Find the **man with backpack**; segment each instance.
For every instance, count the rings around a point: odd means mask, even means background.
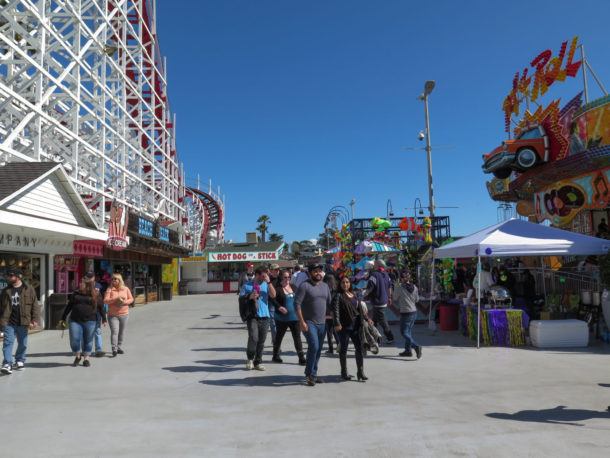
[[[239,302],[240,314],[243,320],[247,322],[248,335],[247,350],[246,348],[247,359],[246,368],[249,370],[255,369],[261,371],[265,370],[262,361],[263,350],[269,324],[269,298],[275,298],[276,294],[275,287],[271,284],[267,267],[259,267],[254,270],[254,278],[243,286],[240,292]]]
[[[391,285],[389,275],[385,270],[386,266],[385,262],[378,258],[374,263],[374,270],[370,275],[368,280],[367,289],[363,297],[368,300],[373,307],[373,321],[375,326],[381,326],[386,337],[386,344],[393,344],[394,338],[386,317],[386,311],[388,303],[391,303]]]

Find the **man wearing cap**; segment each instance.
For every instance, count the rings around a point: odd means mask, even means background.
[[[323,268],[322,264],[313,264],[308,267],[309,275],[309,279],[303,282],[296,291],[294,303],[296,314],[299,319],[301,329],[304,334],[308,344],[306,359],[305,371],[306,381],[309,386],[313,386],[317,383],[321,383],[324,381],[317,376],[318,370],[318,364],[321,354],[321,350],[325,334],[325,326],[327,310],[330,308],[331,299],[329,287],[326,283],[322,282],[323,272]]]
[[[370,274],[364,298],[368,299],[373,307],[373,321],[375,326],[381,325],[386,338],[386,344],[392,344],[394,339],[392,332],[387,321],[386,314],[387,305],[391,299],[391,286],[389,277],[385,269],[386,265],[383,260],[377,259],[374,263],[374,271]]]
[[[25,364],[28,335],[28,330],[37,326],[40,319],[39,305],[34,288],[22,282],[23,272],[19,269],[13,269],[8,271],[8,279],[9,285],[0,293],[0,327],[4,331],[3,352],[3,360],[1,372],[7,374],[11,374],[13,369],[22,369]],[[15,361],[13,365],[13,346],[17,337],[17,350],[15,356]]]
[[[396,283],[392,296],[394,303],[399,305],[400,309],[400,331],[405,340],[405,350],[398,355],[410,357],[413,356],[412,349],[416,350],[417,359],[421,358],[422,352],[421,346],[416,343],[412,336],[412,331],[415,321],[417,313],[416,305],[419,299],[418,287],[411,283],[411,274],[407,270],[400,273],[401,279]]]

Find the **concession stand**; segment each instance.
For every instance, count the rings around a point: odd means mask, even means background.
[[[476,293],[477,299],[476,306],[463,305],[460,313],[462,332],[471,338],[477,340],[477,347],[482,342],[486,345],[499,345],[516,346],[525,345],[525,330],[529,324],[529,318],[524,311],[517,309],[493,309],[484,307],[480,290],[481,258],[524,256],[550,256],[600,255],[608,253],[610,246],[610,241],[516,219],[510,219],[490,227],[434,250],[434,258],[478,258],[477,274],[479,287]]]
[[[191,253],[189,257],[184,257],[179,259],[180,283],[187,286],[184,293],[192,294],[207,293],[224,293],[237,292],[239,277],[245,271],[248,263],[253,263],[255,267],[279,262],[282,250],[287,246],[284,242],[262,242],[253,244],[245,243],[225,244],[200,252]]]

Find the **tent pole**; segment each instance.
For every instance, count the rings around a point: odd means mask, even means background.
[[[477,316],[477,348],[480,348],[480,325],[481,325],[480,321],[481,309],[481,288],[480,284],[481,280],[481,272],[482,268],[480,255],[478,256],[477,269],[478,273],[477,292],[478,309]]]
[[[434,289],[434,278],[435,260],[435,256],[433,255],[431,267],[431,287],[429,301],[429,315],[428,319],[429,319],[428,325],[429,329],[430,329],[432,317],[432,313],[433,299],[432,300]]]

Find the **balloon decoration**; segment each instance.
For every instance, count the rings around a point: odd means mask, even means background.
[[[432,225],[431,220],[429,217],[424,217],[423,220],[422,226],[424,237],[424,242],[427,243],[432,243],[431,228]]]
[[[421,231],[421,227],[415,220],[415,218],[409,218],[405,217],[399,222],[399,226],[402,231],[408,232],[412,231],[413,232],[419,232]]]
[[[390,221],[381,219],[381,218],[376,217],[371,220],[371,227],[377,232],[382,232],[389,228],[391,225]]]
[[[339,232],[335,232],[335,238],[340,244],[340,249],[335,255],[335,259],[338,260],[339,266],[343,271],[345,276],[351,277],[352,271],[350,264],[352,264],[354,256],[354,246],[350,227],[344,224]]]

